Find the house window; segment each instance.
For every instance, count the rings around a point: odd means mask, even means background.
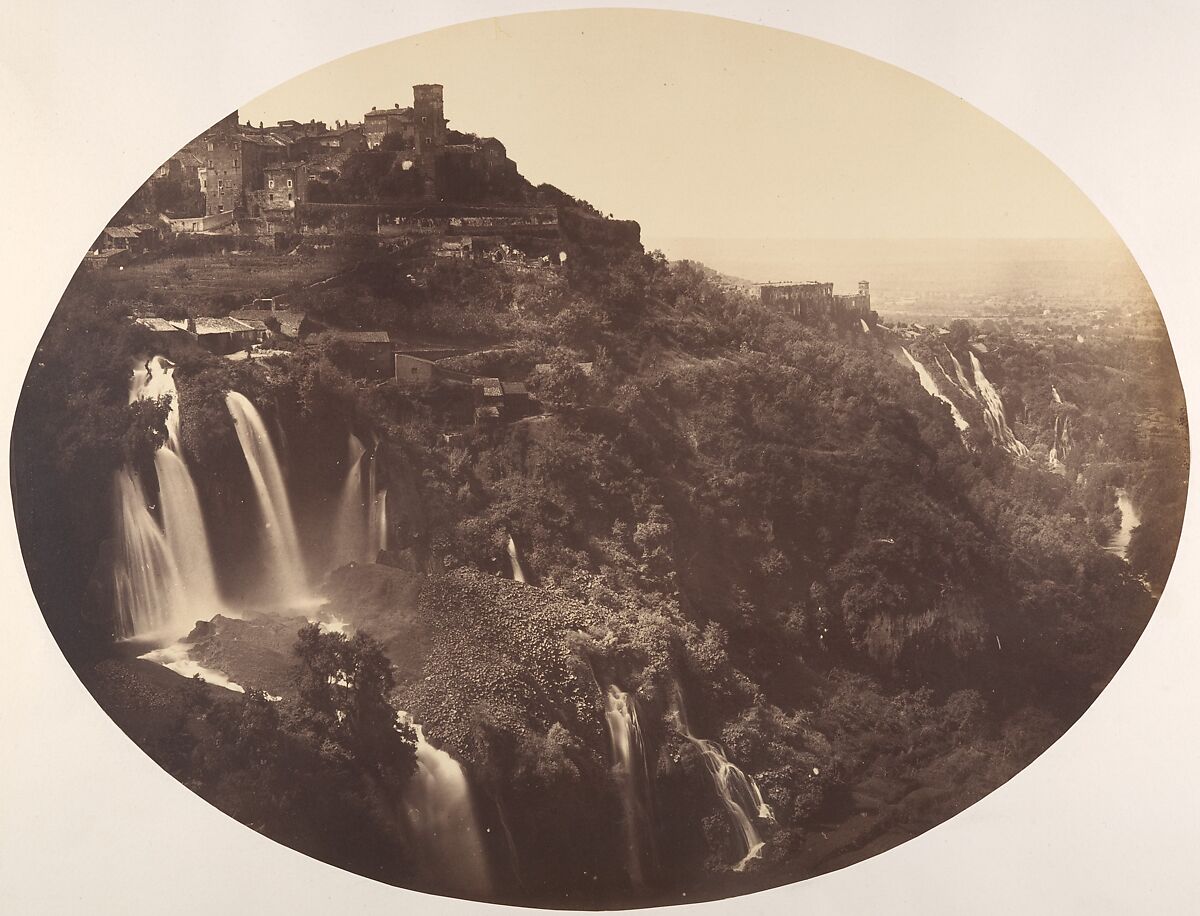
[[[239,167],[238,160],[235,156],[233,163],[233,168],[236,169]]]
[[[292,188],[293,186],[293,180],[291,179],[287,179],[287,183],[286,183],[288,188]]]
[[[214,147],[213,143],[210,140],[207,144],[207,150],[209,151],[213,151]]]
[[[275,186],[275,180],[273,179],[268,179],[268,188],[272,190]]]
[[[430,145],[432,144],[432,138],[430,137],[426,137],[425,140],[425,144]]]

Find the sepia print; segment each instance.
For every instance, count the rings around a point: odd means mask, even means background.
[[[388,884],[464,899],[567,909],[613,909],[719,899],[818,876],[888,850],[959,813],[1027,766],[1082,715],[1135,646],[1172,568],[1187,490],[1187,417],[1173,352],[1154,298],[1123,243],[1065,176],[1005,129],[933,85],[844,49],[757,27],[684,14],[612,12],[533,15],[460,26],[378,47],[300,76],[202,131],[159,167],[95,236],[32,358],[13,429],[11,477],[21,548],[51,633],[96,702],[161,767],[203,799],[262,835],[324,862]]]

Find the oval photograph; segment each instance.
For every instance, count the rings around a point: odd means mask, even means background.
[[[1104,217],[1052,163],[998,123],[932,83],[854,52],[781,31],[684,13],[596,11],[526,15],[458,26],[365,50],[298,77],[195,130],[96,233],[31,359],[12,436],[13,493],[23,556],[47,625],[90,695],[139,748],[199,797],[253,830],[308,856],[384,883],[462,899],[565,909],[615,909],[720,899],[806,879],[883,853],[959,813],[1025,768],[1080,718],[1133,649],[1168,578],[1182,522],[1189,459],[1184,399],[1169,338],[1148,283]]]

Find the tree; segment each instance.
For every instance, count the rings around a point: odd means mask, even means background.
[[[379,643],[362,631],[349,638],[343,633],[322,632],[318,623],[309,623],[300,630],[294,652],[300,663],[297,679],[303,724],[319,739],[333,744],[368,772],[392,784],[402,786],[415,769],[416,734],[412,726],[401,718],[389,699],[395,683],[391,664]]]

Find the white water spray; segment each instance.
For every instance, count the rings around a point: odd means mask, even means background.
[[[953,352],[948,350],[955,372],[958,384],[962,391],[974,400],[978,400],[978,396],[970,382],[967,378],[961,364],[957,359]]]
[[[978,390],[982,398],[985,419],[993,441],[1011,454],[1020,457],[1027,457],[1029,453],[1028,448],[1017,439],[1008,424],[1003,403],[999,394],[984,374],[982,365],[973,351],[970,356]]]
[[[114,474],[115,514],[115,551],[113,571],[114,595],[118,634],[123,637],[150,636],[186,631],[189,624],[186,618],[186,598],[178,567],[163,531],[149,510],[147,497],[140,480],[127,468]]]
[[[677,719],[681,734],[701,752],[717,793],[740,834],[745,854],[733,867],[735,871],[744,870],[751,860],[760,858],[765,844],[754,825],[752,817],[774,822],[774,814],[763,798],[756,782],[728,759],[724,750],[717,742],[696,737],[689,730],[681,694],[677,694]]]
[[[381,550],[387,550],[387,531],[386,490],[379,489],[377,477],[377,456],[379,445],[378,440],[366,458],[368,468],[367,479],[367,491],[369,502],[367,520],[367,537],[369,553],[368,562],[375,562]]]
[[[507,544],[507,551],[510,561],[512,572],[513,580],[522,583],[526,583],[526,575],[520,562],[518,549],[514,539],[510,534]]]
[[[196,488],[183,458],[168,446],[157,450],[154,463],[158,479],[162,521],[167,543],[178,567],[190,613],[190,623],[202,617],[206,619],[225,609],[219,595],[215,567]]]
[[[1128,562],[1128,550],[1133,530],[1141,524],[1140,516],[1126,489],[1122,487],[1115,490],[1117,506],[1120,513],[1120,525],[1118,530],[1109,541],[1106,549]]]
[[[655,868],[656,856],[652,823],[649,774],[646,759],[644,741],[638,717],[635,699],[614,685],[609,687],[605,695],[605,717],[611,741],[613,760],[613,772],[618,785],[622,802],[627,858],[627,869],[632,885],[637,889],[645,885],[648,870]]]
[[[400,716],[414,728],[417,738],[417,769],[409,781],[404,797],[412,826],[420,840],[417,852],[427,870],[450,890],[467,897],[485,898],[491,890],[491,876],[484,842],[464,770],[458,762],[446,752],[431,745],[425,738],[421,726],[412,722],[406,714]]]
[[[347,459],[347,472],[338,501],[334,523],[334,553],[332,565],[336,568],[351,562],[365,562],[368,554],[362,461],[366,449],[357,437],[350,435]]]
[[[178,392],[174,377],[175,365],[162,356],[154,356],[144,363],[134,367],[129,390],[129,403],[132,404],[139,399],[156,400],[166,396],[170,397],[170,409],[165,422],[168,435],[168,446],[178,453],[180,449],[179,440],[180,416]]]
[[[351,562],[362,563],[374,563],[380,551],[387,549],[387,525],[386,490],[377,490],[377,477],[374,451],[368,452],[359,439],[351,433],[349,440],[346,477],[339,497],[334,524],[335,540],[333,566],[338,567]]]
[[[225,397],[255,488],[260,514],[268,545],[268,569],[272,588],[282,602],[292,604],[310,602],[304,566],[293,516],[279,463],[261,416],[251,402],[240,393],[231,391]]]
[[[942,393],[935,380],[923,364],[918,361],[906,348],[902,347],[901,350],[913,369],[917,372],[921,385],[928,394],[949,406],[954,423],[957,429],[962,432],[969,428],[969,424],[953,402]]]
[[[128,400],[170,398],[170,409],[165,423],[169,440],[154,456],[161,519],[154,519],[144,486],[128,468],[113,479],[117,510],[115,522],[117,552],[114,575],[118,633],[126,637],[173,637],[187,632],[195,621],[223,611],[213,560],[194,482],[181,453],[179,398],[174,376],[175,365],[159,355],[134,368]]]

